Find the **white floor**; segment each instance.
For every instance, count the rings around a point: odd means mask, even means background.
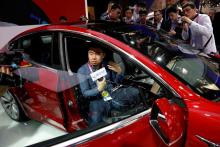
[[[25,123],[19,123],[10,119],[4,111],[0,103],[0,147],[20,147],[30,145],[39,142],[49,139],[64,135],[66,132],[60,130],[49,125],[38,122],[31,120]]]

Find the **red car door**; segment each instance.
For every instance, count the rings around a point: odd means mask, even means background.
[[[22,68],[18,69],[21,76],[25,81],[22,90],[23,88],[27,95],[26,97],[21,99],[23,105],[27,110],[28,116],[33,119],[49,123],[61,129],[71,132],[76,130],[80,128],[84,128],[85,124],[78,111],[78,110],[73,91],[71,82],[74,81],[74,77],[69,75],[66,71],[57,70],[39,65],[35,64],[32,64],[32,67]]]
[[[24,84],[22,88],[26,90],[26,97],[21,99],[22,103],[27,111],[26,111],[29,117],[40,121],[47,122],[64,130],[66,130],[64,123],[65,116],[62,105],[61,105],[63,100],[60,94],[58,89],[60,84],[60,69],[61,71],[60,62],[59,51],[57,39],[57,33],[53,32],[43,32],[25,36],[17,40],[15,44],[19,44],[18,47],[23,49],[24,55],[23,53],[24,58],[29,66],[27,67],[23,67],[19,68],[17,73],[24,80]]]
[[[60,56],[58,46],[56,41],[56,37],[58,37],[56,33],[44,33],[32,36],[31,37],[31,42],[34,47],[32,50],[38,50],[33,54],[34,51],[29,53],[30,57],[30,61],[33,66],[32,67],[30,73],[25,76],[34,75],[32,79],[28,79],[24,86],[28,94],[28,98],[24,102],[28,108],[29,116],[35,119],[48,122],[53,125],[65,130],[69,132],[76,130],[85,126],[83,120],[78,112],[77,106],[74,95],[71,83],[75,79],[69,75],[67,71],[63,70],[59,65],[61,64],[60,58],[65,58]],[[42,54],[40,53],[43,48]],[[35,41],[37,41],[35,45]],[[50,49],[53,48],[53,50]]]
[[[104,132],[98,137],[83,143],[78,144],[78,146],[103,146],[104,143],[106,147],[107,146],[144,146],[142,147],[149,146],[156,146],[154,147],[163,146],[174,146],[178,147],[184,145],[184,138],[186,126],[186,114],[184,106],[179,106],[181,102],[179,99],[172,101],[174,100],[169,101],[165,98],[161,98],[156,101],[153,106],[151,110],[144,112],[132,120],[125,120],[125,124],[121,126],[118,124],[112,124],[116,126],[116,127],[111,128],[108,132]]]
[[[46,121],[56,126],[58,126],[62,128],[61,125],[63,125],[63,114],[60,103],[61,104],[57,89],[58,88],[59,80],[59,76],[57,71],[55,70],[42,67],[34,67],[32,72],[34,72],[32,74],[37,72],[36,76],[39,78],[35,81],[30,81],[28,78],[24,85],[24,86],[28,94],[28,98],[24,101],[25,106],[29,109],[28,113],[30,113],[28,115],[35,119],[42,121]]]

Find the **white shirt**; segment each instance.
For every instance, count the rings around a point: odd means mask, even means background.
[[[124,20],[122,21],[128,24],[134,24],[134,22],[133,17],[129,19],[130,18],[125,17],[124,16],[122,20]]]
[[[134,11],[133,14],[132,18],[136,23],[139,19],[139,14]]]
[[[211,36],[213,36],[212,37],[210,41],[207,45],[206,48],[202,51],[207,54],[208,54],[212,52],[216,53],[217,51],[214,37],[212,24],[209,16],[205,14],[199,14],[189,26],[189,28],[191,31],[191,39],[190,41],[191,45],[197,49],[203,49],[205,45]],[[189,38],[189,31],[184,31],[183,29],[182,33],[182,37],[185,41],[186,40]]]
[[[154,21],[153,19],[153,24],[155,24],[156,23],[156,29],[156,30],[160,30],[163,20],[163,18],[157,23]]]

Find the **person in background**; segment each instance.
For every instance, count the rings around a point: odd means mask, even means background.
[[[116,4],[115,3],[114,1],[109,1],[106,12],[102,13],[100,17],[100,20],[105,20],[106,16],[108,15],[111,10],[112,5]]]
[[[104,16],[104,20],[107,21],[116,22],[120,22],[121,20],[120,19],[121,13],[121,9],[120,5],[116,4],[113,4],[109,13],[105,18]]]
[[[141,10],[140,8],[139,15],[139,21],[138,19],[137,23],[140,24],[146,25],[147,23],[147,12],[146,8],[142,8]]]
[[[137,22],[139,18],[140,4],[138,3],[136,4],[135,4],[133,8],[134,8],[133,15],[134,16],[132,16],[135,22]]]
[[[197,13],[197,10],[195,4],[191,2],[187,2],[189,3],[185,3],[182,7],[184,15],[185,16],[182,16],[183,25],[182,38],[185,40],[189,39],[190,41],[191,46],[194,47],[200,51],[206,53],[206,54],[215,53],[217,52],[214,35],[213,34],[213,29],[211,21],[209,16],[205,14],[201,14]]]
[[[64,16],[60,16],[59,19],[60,23],[65,23],[69,20]]]
[[[169,8],[168,7],[167,12],[169,17],[171,21],[171,24],[170,31],[167,33],[171,36],[177,39],[182,39],[182,22],[181,17],[178,13],[177,7],[174,6]]]
[[[177,7],[178,0],[166,0],[166,9],[165,7],[162,11],[163,16],[162,16],[165,22],[166,20],[166,22],[169,21],[170,21],[167,11],[167,9],[171,7],[172,6],[176,5]]]
[[[138,3],[134,5],[133,18],[134,22],[136,22],[136,24],[139,20],[139,11],[142,9],[146,9],[146,4],[142,3]]]
[[[132,15],[133,17],[133,10],[131,8],[127,7],[126,9],[125,7],[125,17],[123,17],[122,21],[123,19],[123,23],[124,22],[127,24],[134,24],[134,21]]]
[[[162,29],[166,31],[169,31],[170,29],[168,25],[164,20],[162,16],[162,11],[160,10],[156,10],[155,12],[154,10],[154,15],[153,26],[155,26],[156,30],[158,30]]]

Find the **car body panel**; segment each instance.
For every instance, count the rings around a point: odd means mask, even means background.
[[[188,121],[191,123],[188,123],[188,127],[187,132],[188,130],[187,140],[186,144],[189,146],[198,146],[196,145],[202,146],[206,146],[207,144],[198,139],[199,138],[195,136],[198,135],[211,141],[218,144],[220,143],[219,141],[220,139],[219,132],[215,130],[219,130],[220,128],[219,124],[220,118],[220,113],[219,115],[220,109],[219,104],[217,103],[210,102],[206,100],[202,101],[190,101],[185,103],[188,105],[189,111],[190,112],[188,117]],[[198,121],[198,120],[202,120],[203,121]],[[205,120],[204,118],[205,116]]]
[[[158,139],[157,138],[157,134],[154,134],[151,127],[150,128],[149,123],[147,123],[149,120],[149,113],[148,115],[134,122],[132,122],[125,127],[119,129],[115,131],[109,132],[109,133],[99,137],[77,146],[81,147],[88,146],[103,146],[104,143],[106,147],[107,146],[118,146],[116,147],[123,146],[136,146],[143,147],[147,145],[154,146],[166,146]]]

